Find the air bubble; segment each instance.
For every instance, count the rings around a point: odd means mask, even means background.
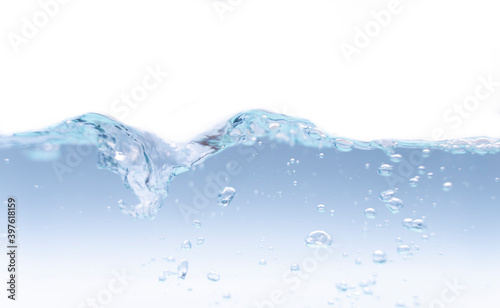
[[[181,245],[181,248],[186,251],[189,251],[192,247],[192,245],[190,241],[189,240],[185,240]]]
[[[219,193],[218,198],[218,205],[223,206],[225,207],[229,205],[233,199],[236,193],[235,189],[232,187],[226,187]]]
[[[387,164],[382,164],[378,169],[378,174],[382,176],[391,176],[393,167],[391,165]]]
[[[207,275],[207,279],[214,282],[218,282],[220,279],[220,275],[218,273],[214,272],[209,272]]]
[[[374,263],[378,263],[381,264],[386,262],[387,261],[387,257],[385,253],[381,250],[375,250],[372,255],[372,259]]]
[[[366,218],[372,219],[376,218],[376,210],[372,208],[368,208],[364,210],[364,214]]]
[[[306,245],[310,248],[323,248],[331,246],[332,242],[332,240],[331,236],[327,233],[323,231],[317,230],[319,231],[314,231],[309,234],[305,239],[305,241]]]

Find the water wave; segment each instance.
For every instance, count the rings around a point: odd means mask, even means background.
[[[261,138],[316,148],[333,148],[346,152],[355,149],[368,150],[379,149],[391,155],[397,147],[414,148],[426,148],[451,152],[457,154],[469,153],[482,154],[492,154],[500,152],[500,139],[485,137],[479,137],[440,141],[412,140],[395,140],[389,139],[369,141],[358,141],[336,136],[331,136],[311,122],[307,120],[259,110],[252,110],[238,114],[219,126],[186,143],[178,144],[165,141],[151,133],[138,130],[101,114],[89,113],[69,120],[41,131],[22,133],[0,137],[0,148],[23,148],[36,153],[30,158],[37,159],[57,158],[57,155],[46,155],[44,150],[58,145],[85,144],[95,145],[98,150],[98,166],[120,175],[126,187],[132,190],[139,199],[139,203],[134,205],[120,204],[122,211],[136,218],[154,219],[168,193],[168,187],[175,176],[223,150],[240,144],[251,145]]]

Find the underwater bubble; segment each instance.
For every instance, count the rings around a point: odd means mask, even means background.
[[[324,153],[321,153],[318,155],[320,159],[323,159],[324,157]]]
[[[348,282],[346,281],[341,281],[337,283],[336,286],[338,290],[343,292],[347,291],[348,287]]]
[[[161,275],[161,277],[160,275],[158,279],[161,283],[162,282],[166,281],[167,277],[164,275]]]
[[[297,186],[298,182],[297,181],[293,181],[293,186]]]
[[[411,249],[409,245],[399,245],[397,248],[397,252],[402,255],[408,255],[411,251]]]
[[[452,188],[453,184],[450,182],[445,182],[443,185],[442,190],[446,192],[450,191]]]
[[[343,152],[347,152],[351,151],[354,147],[354,145],[352,141],[343,139],[336,139],[334,142],[335,148]]]
[[[418,169],[418,173],[421,175],[425,174],[426,168],[425,166],[419,166]]]
[[[175,262],[176,259],[172,256],[170,256],[166,258],[167,262]]]
[[[375,250],[372,255],[372,259],[374,263],[378,263],[381,264],[386,262],[387,261],[387,257],[385,253],[381,250]]]
[[[334,216],[335,215],[335,211],[334,210],[330,210],[330,212],[329,210],[330,216]]]
[[[198,220],[194,220],[193,222],[193,226],[196,228],[201,228],[201,222]]]
[[[231,298],[231,294],[228,292],[224,293],[223,293],[222,297],[225,299],[230,299]]]
[[[184,250],[188,251],[192,248],[192,244],[191,243],[189,240],[184,240],[181,245],[181,248]]]
[[[395,192],[392,190],[388,190],[381,192],[379,195],[379,199],[382,201],[387,202],[391,200],[392,199]]]
[[[386,201],[386,206],[392,214],[397,214],[399,211],[403,206],[403,201],[398,198],[394,198],[393,196],[387,203]]]
[[[300,266],[297,264],[292,264],[290,269],[291,269],[292,272],[298,272],[300,270]]]
[[[197,240],[196,244],[199,245],[203,245],[205,241],[206,240],[202,237],[198,237]]]
[[[370,164],[369,163],[365,163],[365,169],[368,170],[370,169]]]
[[[423,149],[422,151],[422,155],[424,158],[428,158],[429,157],[431,153],[430,149]]]
[[[10,159],[6,158],[4,160],[5,165],[6,164],[10,164]]]
[[[393,167],[391,165],[387,164],[382,164],[378,169],[378,174],[382,176],[389,176],[393,173],[392,172]]]
[[[442,166],[440,168],[441,173],[442,171],[443,173],[446,169],[446,167]]]
[[[227,186],[222,190],[221,190],[218,196],[218,205],[223,206],[225,207],[229,205],[233,199],[236,193],[235,189],[232,187]]]
[[[402,155],[398,154],[394,154],[390,156],[390,160],[395,163],[397,163],[401,162],[403,158]]]
[[[326,206],[322,204],[318,204],[316,208],[317,208],[317,211],[321,213],[325,212],[326,208]]]
[[[419,182],[419,178],[418,177],[414,177],[410,179],[409,182],[409,186],[413,188],[417,187]]]
[[[359,257],[355,259],[355,264],[357,265],[361,265],[362,263],[361,257],[360,259]]]
[[[374,219],[376,216],[376,210],[372,208],[368,208],[364,210],[364,213],[365,217],[372,219]]]
[[[314,248],[329,247],[332,243],[332,239],[330,235],[324,231],[318,230],[319,231],[314,231],[310,233],[309,234],[305,239],[305,241],[306,245],[310,248]]]
[[[414,219],[409,218],[407,218],[402,221],[402,225],[407,228],[410,228],[412,226],[413,220]]]
[[[295,159],[293,158],[290,159],[290,164],[294,164],[295,163]]]
[[[417,232],[422,232],[425,227],[425,224],[423,220],[421,219],[416,219],[414,220],[410,218],[407,218],[403,220],[402,225],[406,228],[412,231]]]
[[[220,280],[220,275],[218,273],[214,272],[210,272],[207,274],[207,278],[208,280],[216,282]]]
[[[498,183],[499,181],[500,183],[500,177],[497,177],[493,180]]]
[[[260,261],[259,259],[259,265],[263,266],[267,264],[267,261],[265,259],[261,259]]]
[[[188,271],[188,261],[185,259],[183,259],[178,266],[178,278],[181,279],[185,279],[186,276]]]
[[[428,172],[430,173],[427,173],[427,177],[428,179],[432,179],[432,178],[434,174],[432,172]]]

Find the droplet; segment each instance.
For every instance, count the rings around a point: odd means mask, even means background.
[[[230,186],[226,187],[221,191],[220,192],[218,196],[218,205],[223,206],[225,207],[229,205],[233,199],[236,193],[235,189],[232,187],[228,187]]]
[[[291,271],[294,272],[298,272],[300,270],[300,266],[297,264],[292,264],[291,267]]]
[[[422,151],[422,155],[424,158],[428,158],[429,157],[431,153],[430,149],[423,149]]]
[[[365,208],[364,214],[367,218],[374,219],[376,216],[376,210],[372,208],[367,208],[366,210]]]
[[[181,245],[181,248],[186,251],[189,251],[192,247],[192,245],[190,241],[188,240],[184,240]]]
[[[374,263],[379,263],[381,264],[386,262],[387,260],[386,253],[381,250],[375,250],[372,255],[372,259]]]
[[[361,265],[362,263],[361,257],[360,259],[359,257],[355,259],[355,264],[357,265]]]
[[[411,249],[409,245],[399,245],[397,248],[397,252],[402,255],[408,255],[411,251]]]
[[[321,153],[318,155],[320,159],[323,159],[324,157],[324,153]]]
[[[161,277],[160,275],[158,280],[161,282],[167,281],[165,280],[167,279],[165,275],[161,275]]]
[[[6,158],[4,160],[5,165],[6,164],[10,164],[10,159]]]
[[[498,183],[499,181],[500,183],[500,177],[497,177],[493,180]]]
[[[170,256],[166,258],[167,262],[175,262],[176,259],[172,256]]]
[[[442,166],[440,168],[441,173],[442,171],[443,173],[446,169],[446,167]]]
[[[293,158],[290,159],[290,164],[294,164],[295,163],[295,159]]]
[[[188,261],[185,259],[183,259],[178,266],[178,278],[181,279],[185,279],[186,276],[188,271]]]
[[[329,210],[330,216],[334,216],[335,215],[335,211],[334,210],[330,210],[330,212]]]
[[[225,299],[230,299],[231,298],[231,294],[228,292],[224,293],[223,293],[222,297]]]
[[[419,182],[419,178],[418,177],[414,177],[410,179],[409,182],[409,186],[413,188],[417,187]]]
[[[430,173],[427,173],[427,177],[428,179],[432,179],[432,178],[434,174],[432,172],[428,172]]]
[[[311,248],[317,248],[328,247],[332,244],[332,240],[331,236],[327,233],[323,231],[317,230],[319,231],[314,231],[309,234],[305,239],[306,245]]]
[[[397,214],[399,211],[403,206],[403,201],[398,198],[391,198],[387,203],[386,201],[386,206],[392,214]]]
[[[425,166],[419,166],[418,169],[418,173],[421,175],[425,174],[426,169]]]
[[[397,163],[401,162],[403,158],[402,159],[402,155],[398,154],[394,154],[390,156],[390,160],[395,163]]]
[[[368,170],[370,169],[370,164],[368,163],[365,164],[365,169]]]
[[[205,241],[206,240],[202,237],[198,237],[197,240],[197,245],[203,245]]]
[[[322,204],[318,204],[317,207],[317,211],[321,213],[325,212],[326,208],[326,206]]]
[[[297,186],[298,182],[297,184],[297,181],[293,181],[293,186]]]
[[[193,222],[193,226],[196,228],[201,228],[201,222],[198,220],[194,220]]]
[[[395,192],[392,190],[388,190],[381,192],[379,195],[379,199],[384,202],[387,202],[391,200],[392,199]]]
[[[207,278],[208,280],[216,282],[220,280],[220,275],[217,273],[213,272],[209,272],[207,275]]]
[[[382,176],[389,176],[393,173],[392,172],[393,167],[391,165],[387,164],[382,164],[378,169],[378,174]]]
[[[259,259],[259,265],[263,266],[267,264],[267,261],[265,259],[261,259],[260,261]]]
[[[443,185],[442,190],[443,188],[443,191],[447,192],[451,190],[453,185],[451,182],[445,182]]]

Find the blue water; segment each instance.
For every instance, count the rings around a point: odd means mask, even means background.
[[[261,111],[251,111],[237,115],[218,127],[185,144],[172,144],[98,114],[88,114],[37,132],[0,137],[0,197],[16,196],[19,204],[19,297],[16,303],[0,300],[15,307],[94,307],[264,307],[498,307],[500,263],[499,232],[500,140],[483,137],[438,142],[391,140],[362,142],[328,134],[309,121]],[[0,221],[7,221],[6,211],[1,211]],[[0,237],[2,247],[6,246],[5,235]],[[8,264],[2,253],[1,264]]]

